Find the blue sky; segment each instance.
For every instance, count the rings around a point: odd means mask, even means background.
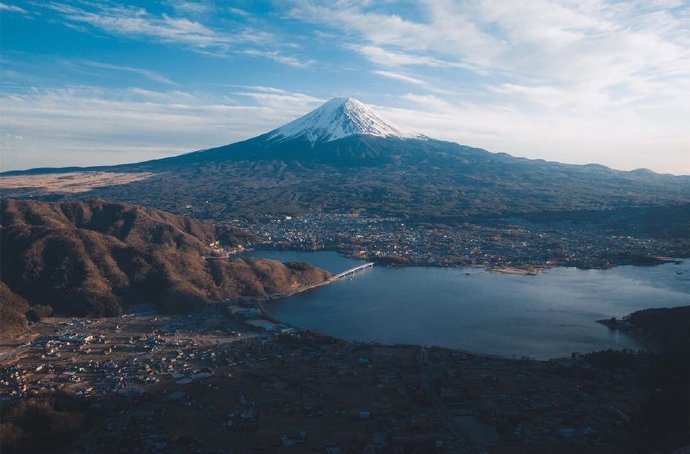
[[[690,175],[690,2],[671,0],[629,1],[582,0],[470,1],[306,1],[201,1],[167,0],[134,2],[1,0],[0,145],[2,170],[47,166],[113,164],[151,159],[238,141],[268,131],[312,109],[331,97],[352,96],[369,105],[385,119],[429,136],[516,155],[572,163],[598,162],[619,169],[649,168],[661,172]]]

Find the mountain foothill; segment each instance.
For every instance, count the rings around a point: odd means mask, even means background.
[[[55,203],[14,200],[1,200],[2,283],[0,289],[3,332],[25,326],[25,315],[55,314],[89,316],[118,316],[132,304],[153,303],[160,312],[177,313],[198,310],[213,300],[226,299],[259,298],[269,294],[289,292],[304,286],[322,282],[331,275],[304,263],[284,263],[259,258],[227,259],[221,256],[223,247],[235,247],[248,236],[246,232],[138,206],[89,199],[84,201]]]

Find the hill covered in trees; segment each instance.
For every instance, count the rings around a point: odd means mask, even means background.
[[[293,264],[261,259],[207,259],[218,253],[221,245],[235,246],[248,238],[246,232],[138,206],[94,200],[79,202],[50,203],[31,201],[2,200],[0,207],[1,222],[2,268],[0,293],[4,322],[20,327],[25,323],[21,315],[31,308],[65,315],[114,316],[120,314],[130,304],[153,302],[162,312],[183,312],[202,308],[210,299],[256,297],[272,293],[284,292],[323,281],[330,274],[303,263]]]

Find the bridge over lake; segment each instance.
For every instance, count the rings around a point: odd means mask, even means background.
[[[271,300],[271,299],[282,298],[306,291],[315,288],[320,287],[332,283],[350,275],[354,274],[367,268],[373,267],[374,262],[369,262],[364,264],[351,268],[335,275],[323,282],[316,284],[305,286],[293,291],[284,293],[277,293],[266,295],[266,299]]]
[[[352,268],[342,272],[333,276],[330,280],[333,281],[340,279],[357,272],[373,266],[375,262],[369,262]]]

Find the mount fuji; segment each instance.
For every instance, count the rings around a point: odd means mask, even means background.
[[[381,118],[366,105],[352,98],[335,98],[309,113],[269,132],[240,142],[163,159],[119,166],[59,169],[36,169],[25,172],[11,172],[4,175],[103,171],[147,175],[129,183],[98,188],[76,194],[46,194],[40,197],[55,199],[93,196],[146,205],[178,213],[189,213],[188,207],[196,217],[217,219],[270,214],[296,214],[313,211],[357,211],[430,220],[458,220],[479,216],[509,216],[540,213],[598,213],[616,208],[671,205],[687,207],[690,202],[690,177],[662,175],[646,170],[618,171],[597,164],[573,165],[520,158],[435,139],[407,130]],[[21,191],[1,190],[0,195],[22,197]]]
[[[268,133],[270,138],[276,140],[287,140],[297,138],[303,138],[314,144],[318,142],[328,142],[356,135],[365,135],[388,138],[406,139],[413,138],[424,138],[424,136],[408,131],[382,119],[365,105],[353,98],[334,98],[312,112]]]
[[[365,166],[386,164],[416,154],[423,155],[423,149],[436,148],[442,143],[447,144],[407,130],[381,118],[370,108],[355,98],[332,98],[316,109],[280,127],[254,138],[237,143],[151,162],[158,166],[176,165],[180,163],[234,161],[250,160],[255,161],[277,160],[311,166],[325,164],[340,166]]]

